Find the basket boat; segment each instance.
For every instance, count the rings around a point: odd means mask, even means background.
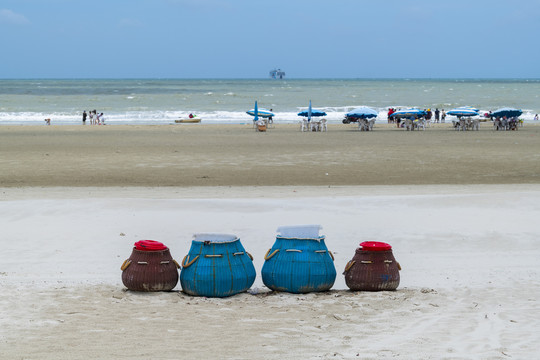
[[[277,228],[279,233],[275,242],[265,255],[265,262],[262,269],[262,280],[267,287],[275,291],[281,291],[293,293],[304,293],[326,291],[332,287],[335,281],[336,273],[332,254],[327,248],[325,242],[325,236],[319,236],[320,225],[309,225]]]
[[[172,257],[169,249],[161,243],[153,240],[142,240],[136,243],[130,257],[121,265],[122,275],[122,282],[129,290],[150,292],[155,291],[170,291],[177,285],[179,277],[178,272],[179,265]]]
[[[394,257],[391,246],[388,244],[380,242],[363,242],[355,252],[354,257],[347,263],[344,273],[346,285],[353,291],[373,291],[396,290],[400,282],[400,273],[401,267]]]
[[[248,290],[254,282],[256,274],[251,255],[243,247],[239,238],[234,235],[224,234],[195,234],[190,250],[183,260],[180,280],[183,291],[190,295],[212,297],[228,297]]]

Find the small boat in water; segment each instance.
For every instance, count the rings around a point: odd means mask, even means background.
[[[199,123],[201,122],[201,118],[184,118],[186,119],[181,119],[175,120],[175,123]]]

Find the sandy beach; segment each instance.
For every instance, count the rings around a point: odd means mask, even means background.
[[[277,125],[266,133],[255,133],[250,125],[76,126],[0,126],[0,224],[3,249],[0,267],[0,359],[275,359],[523,359],[536,357],[540,325],[539,295],[540,217],[540,126],[528,124],[516,132],[495,132],[484,122],[479,132],[454,132],[448,124],[435,125],[426,131],[411,133],[380,123],[373,132],[358,132],[353,125],[332,125],[327,133],[302,133],[293,125]],[[170,293],[137,293],[124,290],[119,266],[128,258],[135,240],[152,239],[164,242],[178,261],[189,251],[192,233],[213,232],[236,234],[253,257],[258,277],[250,292],[223,299],[196,298],[183,294],[179,285]],[[278,225],[321,224],[328,248],[333,251],[338,275],[333,289],[327,293],[298,295],[268,292],[260,277],[264,254],[273,243]],[[389,242],[403,269],[398,291],[369,293],[348,291],[341,273],[360,242],[370,240]]]
[[[1,173],[0,184],[10,187],[26,186],[197,186],[374,185],[429,184],[493,184],[538,183],[540,164],[540,125],[530,124],[516,132],[493,132],[490,123],[483,123],[479,132],[455,132],[448,123],[434,125],[426,131],[408,132],[390,125],[378,124],[373,132],[359,132],[354,125],[331,125],[327,133],[301,133],[296,125],[277,125],[265,133],[255,133],[250,125],[225,125],[115,126],[3,126],[0,130]]]

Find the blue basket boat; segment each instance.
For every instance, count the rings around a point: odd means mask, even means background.
[[[183,291],[189,295],[211,297],[228,297],[248,290],[254,282],[256,274],[251,255],[243,247],[239,238],[234,235],[222,234],[195,234],[188,254],[183,258],[180,280]]]
[[[333,255],[327,248],[325,242],[325,236],[319,236],[320,225],[280,227],[274,244],[265,255],[265,262],[262,269],[262,280],[267,287],[275,291],[283,291],[293,293],[302,293],[326,291],[332,287],[336,278],[336,272]]]

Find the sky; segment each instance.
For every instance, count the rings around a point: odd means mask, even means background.
[[[115,0],[0,0],[0,78],[266,78],[272,68],[282,68],[289,78],[540,78],[540,0],[383,0]]]

